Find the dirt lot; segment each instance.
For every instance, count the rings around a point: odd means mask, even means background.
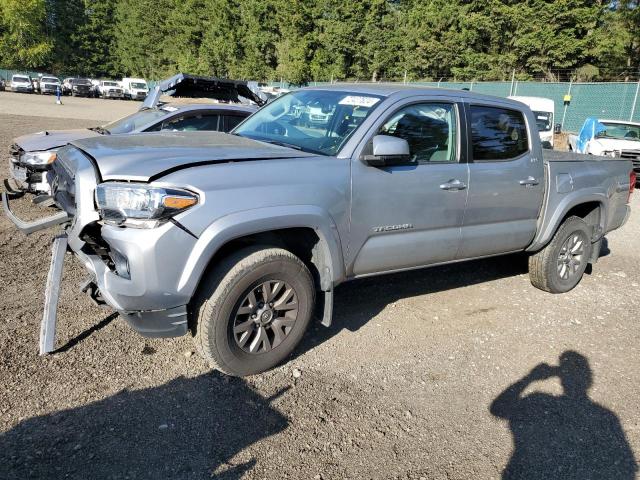
[[[605,255],[574,291],[554,297],[531,287],[522,258],[510,256],[344,284],[337,291],[333,328],[313,327],[292,360],[271,372],[246,379],[229,378],[209,370],[193,350],[190,338],[151,340],[138,336],[109,311],[95,306],[77,290],[84,270],[68,258],[64,274],[56,354],[42,358],[37,355],[38,334],[52,230],[27,237],[17,233],[3,215],[0,221],[0,478],[185,479],[189,478],[392,479],[482,479],[503,478],[635,478],[640,447],[640,336],[636,317],[640,306],[640,257],[637,241],[640,235],[640,195],[635,195],[630,223],[609,236]],[[6,148],[14,136],[31,131],[96,124],[93,120],[114,118],[116,102],[78,100],[76,120],[53,118],[57,106],[38,109],[50,117],[7,115],[3,95],[0,100],[0,176],[6,176]],[[21,200],[20,214],[38,215],[40,209]],[[561,368],[534,367],[544,362],[557,366],[562,355]]]

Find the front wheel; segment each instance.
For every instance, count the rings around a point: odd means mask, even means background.
[[[591,241],[591,229],[581,218],[573,216],[566,219],[558,229],[550,243],[540,251],[529,257],[529,272],[531,283],[539,289],[552,293],[564,293],[574,288],[581,280],[591,257],[592,246]]]
[[[213,367],[229,375],[242,376],[260,373],[277,365],[287,358],[303,337],[311,319],[315,298],[314,284],[309,270],[301,260],[290,252],[279,248],[251,247],[237,252],[227,258],[203,279],[194,312],[197,316],[195,326],[194,339],[197,349]]]

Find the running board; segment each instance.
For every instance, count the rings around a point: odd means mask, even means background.
[[[57,313],[57,307],[60,294],[64,257],[67,249],[68,240],[65,233],[64,235],[56,236],[53,241],[51,262],[46,284],[44,309],[40,332],[39,345],[40,356],[50,353],[55,350],[55,340]]]
[[[29,222],[23,220],[15,216],[11,210],[9,204],[9,196],[3,192],[2,195],[2,204],[6,215],[16,226],[19,230],[28,235],[36,231],[65,223],[71,220],[71,218],[68,213],[63,211],[48,217]]]

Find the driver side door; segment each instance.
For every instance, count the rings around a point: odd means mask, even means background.
[[[466,127],[462,105],[456,97],[438,97],[433,99],[411,99],[388,109],[371,129],[352,159],[352,188],[351,227],[349,247],[352,260],[350,267],[353,277],[388,271],[399,270],[455,260],[460,245],[462,225],[466,203],[469,174],[466,159]],[[408,165],[380,167],[369,166],[361,160],[361,155],[368,152],[374,136],[379,134],[395,136],[407,140],[413,163]]]

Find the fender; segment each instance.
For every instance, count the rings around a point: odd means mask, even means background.
[[[324,258],[328,260],[320,273],[322,290],[329,291],[344,279],[344,265],[339,233],[335,224],[329,213],[314,205],[287,205],[282,206],[259,208],[237,212],[217,219],[202,232],[191,253],[182,272],[178,285],[178,291],[190,297],[194,294],[202,276],[210,261],[218,250],[229,241],[245,236],[279,229],[305,227],[314,229],[319,238]]]
[[[545,206],[542,215],[546,220],[539,226],[539,230],[531,244],[525,251],[536,251],[541,249],[550,241],[560,225],[561,221],[572,208],[578,205],[591,202],[596,202],[600,204],[600,234],[605,231],[608,209],[609,199],[604,191],[600,188],[593,188],[589,189],[580,189],[559,197],[552,192],[552,197]],[[552,212],[551,216],[547,216],[548,212]]]

